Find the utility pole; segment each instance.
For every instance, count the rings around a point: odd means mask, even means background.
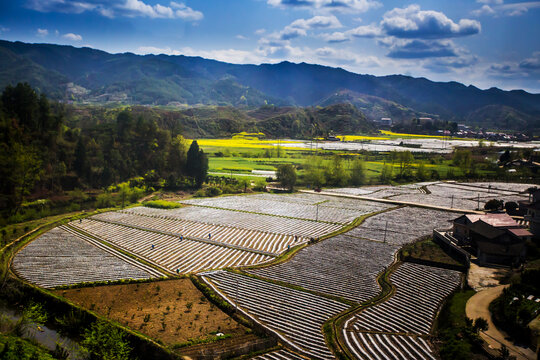
[[[388,220],[386,220],[385,229],[384,234],[383,243],[386,243],[387,227],[388,225]]]
[[[317,202],[316,207],[316,221],[318,221],[319,208],[319,204]]]
[[[479,201],[479,195],[481,194],[478,194],[477,197],[477,210],[480,210]]]
[[[451,197],[451,208],[453,208],[454,196],[453,194]]]
[[[235,303],[235,312],[239,311],[238,310],[238,295],[239,281],[240,280],[236,279],[236,294],[235,298],[236,296]]]

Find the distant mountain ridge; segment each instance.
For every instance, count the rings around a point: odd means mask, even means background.
[[[279,106],[326,106],[343,102],[353,104],[369,118],[390,117],[401,120],[419,116],[437,116],[442,119],[496,127],[500,121],[514,129],[540,128],[540,94],[531,94],[521,90],[505,91],[495,88],[483,90],[456,82],[434,82],[427,79],[398,75],[384,76],[360,75],[338,68],[300,63],[283,62],[278,64],[238,65],[195,57],[159,55],[111,54],[95,49],[47,44],[31,44],[0,40],[0,87],[25,81],[55,99],[81,101],[160,105],[216,105],[255,108],[267,104]]]

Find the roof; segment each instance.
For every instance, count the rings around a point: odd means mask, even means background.
[[[516,228],[518,229],[507,229],[508,233],[509,232],[517,237],[523,237],[532,236],[532,235],[528,230],[520,228]]]
[[[521,227],[512,217],[505,213],[496,213],[492,214],[483,214],[485,215],[470,214],[464,215],[471,223],[475,223],[480,220],[496,228],[504,228]]]

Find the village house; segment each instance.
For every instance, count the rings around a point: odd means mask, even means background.
[[[453,221],[453,236],[463,245],[470,245],[476,252],[480,265],[484,265],[488,263],[493,263],[509,265],[516,265],[520,263],[525,259],[526,251],[525,242],[531,238],[532,234],[523,226],[519,224],[506,213],[481,215],[471,214],[462,215]]]

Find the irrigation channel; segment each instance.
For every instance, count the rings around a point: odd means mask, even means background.
[[[55,350],[57,344],[59,345],[69,353],[68,360],[85,360],[87,357],[78,343],[77,339],[67,337],[62,335],[51,326],[51,324],[41,325],[30,323],[28,327],[24,330],[23,338],[35,341],[47,349],[51,351]],[[0,303],[0,316],[14,323],[21,319],[22,316],[19,310],[9,306],[4,303]]]

